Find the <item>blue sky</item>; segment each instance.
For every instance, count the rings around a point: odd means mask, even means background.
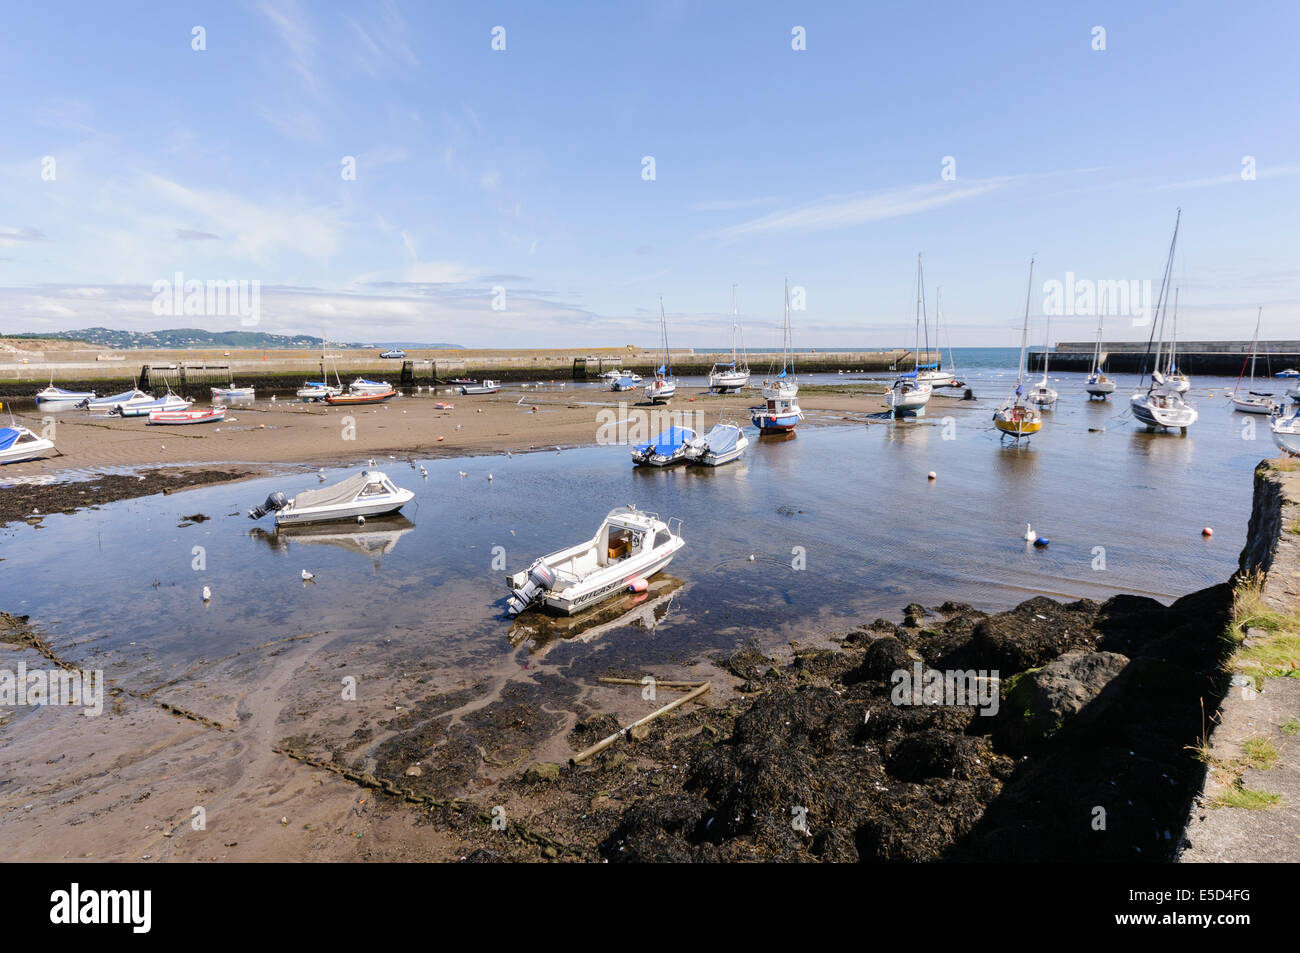
[[[1041,315],[1046,280],[1159,280],[1177,207],[1184,209],[1178,264],[1181,338],[1248,338],[1263,304],[1265,337],[1300,337],[1300,132],[1296,102],[1300,4],[1263,2],[1239,9],[1213,3],[807,3],[314,3],[271,0],[214,4],[9,4],[0,36],[0,331],[58,330],[90,326],[239,328],[238,318],[156,316],[151,284],[170,277],[261,282],[260,330],[356,340],[447,341],[480,346],[573,346],[656,342],[658,297],[663,294],[675,346],[725,343],[733,282],[751,347],[778,344],[783,279],[806,290],[806,309],[793,314],[796,346],[871,347],[912,341],[916,253],[924,252],[929,298],[939,285],[954,345],[1015,345],[1030,255],[1038,257],[1032,312]],[[1095,316],[1054,318],[1054,340],[1090,339]],[[1124,316],[1108,318],[1107,338],[1146,338]],[[806,29],[806,50],[792,50],[793,27]],[[493,27],[505,27],[505,51],[492,50]],[[342,178],[344,156],[356,157],[356,180]],[[192,50],[194,26],[203,26],[206,50]],[[643,179],[643,156],[655,157],[655,180]],[[954,157],[956,178],[942,179],[944,156]],[[505,288],[505,310],[493,310],[493,288]],[[1095,26],[1105,27],[1105,50],[1093,50]],[[1257,176],[1241,177],[1247,155]]]

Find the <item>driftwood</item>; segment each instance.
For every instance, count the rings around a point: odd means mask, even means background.
[[[577,765],[602,751],[634,728],[647,724],[672,710],[709,692],[712,684],[707,681],[702,683],[694,683],[693,689],[681,697],[578,753],[570,759],[570,765]],[[631,684],[640,684],[639,681],[627,680]],[[656,685],[665,685],[668,683],[656,682]]]
[[[695,681],[666,681],[654,679],[653,683],[655,687],[674,690],[690,690],[698,687],[703,683]],[[644,679],[609,677],[599,677],[597,681],[604,684],[629,685],[642,685],[647,684]]]

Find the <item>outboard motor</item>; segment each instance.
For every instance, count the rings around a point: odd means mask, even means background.
[[[545,592],[554,586],[556,579],[554,571],[548,566],[543,563],[539,563],[532,567],[526,580],[522,586],[514,590],[508,602],[508,611],[510,615],[517,615],[538,599]]]
[[[275,491],[268,496],[262,505],[251,508],[248,512],[249,519],[259,519],[270,512],[275,512],[283,509],[289,505],[289,500],[282,491]]]

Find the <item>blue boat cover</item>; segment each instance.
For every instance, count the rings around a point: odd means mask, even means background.
[[[9,427],[0,428],[0,450],[5,450],[12,446],[20,435],[21,431],[15,428]]]
[[[917,377],[917,371],[912,371],[914,372],[903,373],[899,375],[900,379],[909,379]]]
[[[938,362],[933,363],[917,365],[921,369],[937,369],[939,366]]]
[[[683,428],[674,426],[663,432],[652,442],[636,446],[636,451],[644,451],[649,448],[653,448],[656,453],[662,456],[669,456],[695,437],[695,432],[688,428]]]

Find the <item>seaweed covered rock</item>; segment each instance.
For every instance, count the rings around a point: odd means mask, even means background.
[[[975,626],[969,643],[941,662],[940,667],[975,668],[999,671],[1003,677],[1041,665],[1074,648],[1092,648],[1097,637],[1092,628],[1098,605],[1088,599],[1064,605],[1045,597],[1036,597],[1017,606],[1014,610],[985,618]]]
[[[888,684],[894,672],[912,667],[913,660],[903,643],[898,639],[891,636],[877,639],[868,646],[860,664],[844,673],[843,680],[846,685],[867,682],[883,685]]]
[[[1115,681],[1130,663],[1127,657],[1116,653],[1072,651],[1037,669],[1027,671],[1008,680],[1002,707],[998,717],[998,741],[1014,751],[1023,752],[1067,729],[1077,731],[1097,722],[1119,698],[1123,686]]]
[[[713,813],[710,805],[701,798],[686,795],[675,794],[642,800],[624,812],[615,830],[599,847],[601,854],[612,862],[689,862],[701,859],[698,844],[703,840],[706,820]]]
[[[987,740],[932,728],[902,736],[893,746],[886,760],[886,768],[891,776],[902,781],[919,782],[932,778],[955,778],[967,780],[987,775],[991,751]]]

